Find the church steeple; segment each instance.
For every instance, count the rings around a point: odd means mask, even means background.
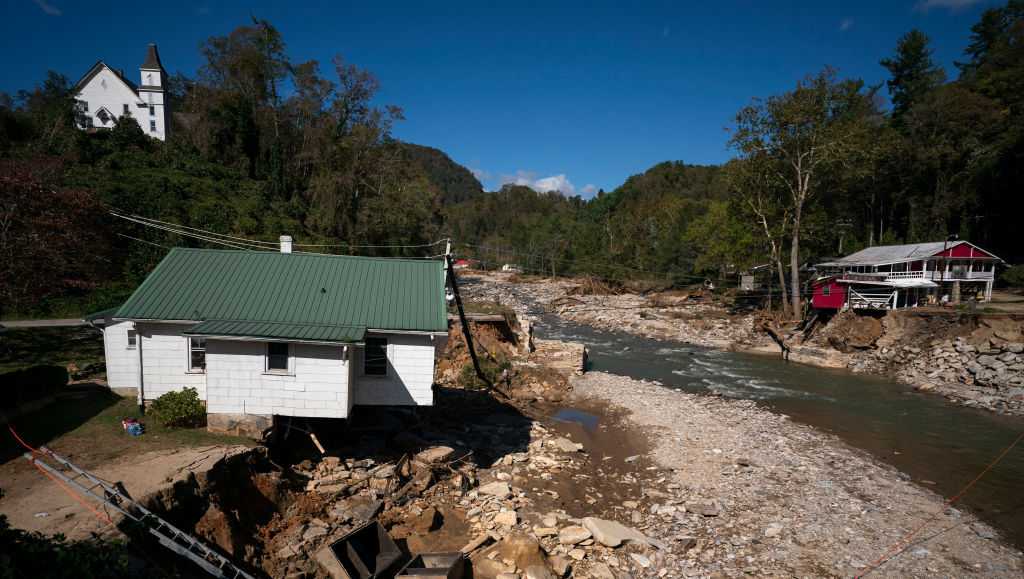
[[[144,70],[150,70],[163,71],[163,69],[159,56],[157,45],[151,42],[148,46],[146,58],[140,68]]]

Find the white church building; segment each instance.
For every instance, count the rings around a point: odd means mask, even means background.
[[[161,63],[156,44],[149,44],[145,60],[140,67],[140,84],[133,83],[120,71],[109,66],[100,60],[74,86],[78,124],[82,130],[94,130],[114,127],[117,121],[126,117],[134,119],[140,126],[145,134],[157,139],[166,140],[170,124],[171,113],[166,98],[167,75]]]

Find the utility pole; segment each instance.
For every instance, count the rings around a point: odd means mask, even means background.
[[[496,391],[493,385],[483,372],[478,359],[474,346],[472,336],[461,299],[457,281],[454,270],[451,254],[447,253],[445,257],[447,266],[448,275],[448,279],[452,289],[463,331],[464,338],[477,376],[486,386],[488,390]],[[498,392],[504,396],[504,393]]]

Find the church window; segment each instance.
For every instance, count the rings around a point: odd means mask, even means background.
[[[151,117],[155,117],[155,106],[151,104],[150,104],[148,108],[149,108],[149,116]]]
[[[157,128],[156,127],[156,122],[155,120],[151,120],[150,123],[150,132],[156,132]]]
[[[126,115],[130,115],[130,111],[129,104],[125,103],[127,104],[123,104],[123,114]]]

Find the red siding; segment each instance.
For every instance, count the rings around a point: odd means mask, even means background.
[[[968,258],[972,257],[979,258],[993,258],[994,256],[965,242],[958,242],[957,244],[950,247],[943,251],[937,252],[934,256],[940,256],[958,258]]]
[[[831,277],[825,279],[819,280],[813,283],[812,306],[817,309],[841,309],[846,301],[847,286],[837,283],[836,278]]]

